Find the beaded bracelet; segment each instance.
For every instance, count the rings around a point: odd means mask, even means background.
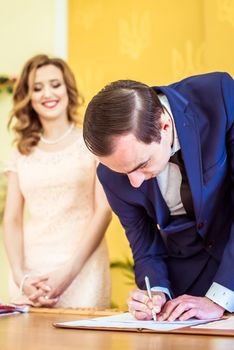
[[[19,290],[21,295],[23,295],[24,294],[23,289],[25,281],[29,276],[28,274],[25,274],[22,279],[20,283],[20,285]]]

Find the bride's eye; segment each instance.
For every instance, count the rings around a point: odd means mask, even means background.
[[[40,84],[36,84],[35,86],[34,84],[33,90],[34,92],[38,92],[42,90],[42,86]]]

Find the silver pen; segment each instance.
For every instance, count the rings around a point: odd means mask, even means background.
[[[145,282],[146,286],[149,299],[152,301],[152,296],[150,282],[148,276],[145,276]],[[154,310],[152,308],[152,316],[154,321],[156,321],[156,314]]]

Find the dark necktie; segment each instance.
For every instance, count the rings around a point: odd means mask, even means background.
[[[181,173],[182,179],[180,191],[181,197],[182,202],[185,210],[189,218],[193,219],[194,217],[194,211],[192,197],[187,176],[185,169],[184,163],[182,157],[181,150],[179,150],[170,158],[169,162],[176,164],[179,168]]]

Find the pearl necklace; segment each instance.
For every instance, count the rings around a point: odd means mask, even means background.
[[[41,133],[40,137],[40,140],[45,144],[49,145],[53,145],[58,143],[65,139],[72,131],[74,128],[74,124],[73,122],[67,130],[66,130],[64,134],[63,134],[59,137],[57,139],[49,140],[45,138],[44,137]]]

